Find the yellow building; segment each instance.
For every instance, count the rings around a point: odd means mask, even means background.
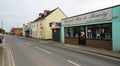
[[[44,13],[40,13],[38,18],[32,23],[32,37],[40,39],[52,39],[52,31],[49,25],[49,23],[53,21],[56,22],[60,22],[60,20],[67,17],[60,8],[57,8],[51,11],[49,10],[45,10]]]

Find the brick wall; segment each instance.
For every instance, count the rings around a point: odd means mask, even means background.
[[[65,43],[72,44],[77,44],[78,46],[78,39],[76,38],[65,38]]]
[[[93,40],[87,39],[86,42],[86,46],[89,46],[94,47],[107,49],[111,50],[112,48],[112,41],[106,40]]]

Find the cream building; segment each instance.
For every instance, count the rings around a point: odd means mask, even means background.
[[[52,31],[49,25],[49,23],[53,21],[56,22],[60,22],[61,20],[62,19],[67,17],[60,8],[57,8],[51,11],[49,10],[45,10],[44,13],[40,13],[38,18],[34,21],[33,21],[31,25],[32,35],[33,38],[44,39],[52,39]]]

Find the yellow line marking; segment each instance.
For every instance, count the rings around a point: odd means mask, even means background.
[[[10,59],[10,53],[8,48],[7,47],[8,52],[7,50],[8,60],[8,65],[11,66]]]
[[[12,66],[15,66],[15,63],[11,50],[9,50],[12,63]]]

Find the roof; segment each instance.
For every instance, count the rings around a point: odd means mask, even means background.
[[[83,15],[95,12],[100,11],[107,9],[108,9],[120,6],[120,4],[118,5],[117,5],[105,8],[97,10],[90,12],[85,13],[73,16],[65,18],[64,18],[61,20],[72,18],[74,17]]]
[[[12,28],[11,32],[12,31],[17,30],[22,30],[22,28]]]
[[[44,13],[39,13],[39,17],[35,20],[32,22],[32,23],[37,21],[41,19],[43,19],[49,15],[57,9],[57,8],[53,9],[52,11],[48,10],[44,10]]]

